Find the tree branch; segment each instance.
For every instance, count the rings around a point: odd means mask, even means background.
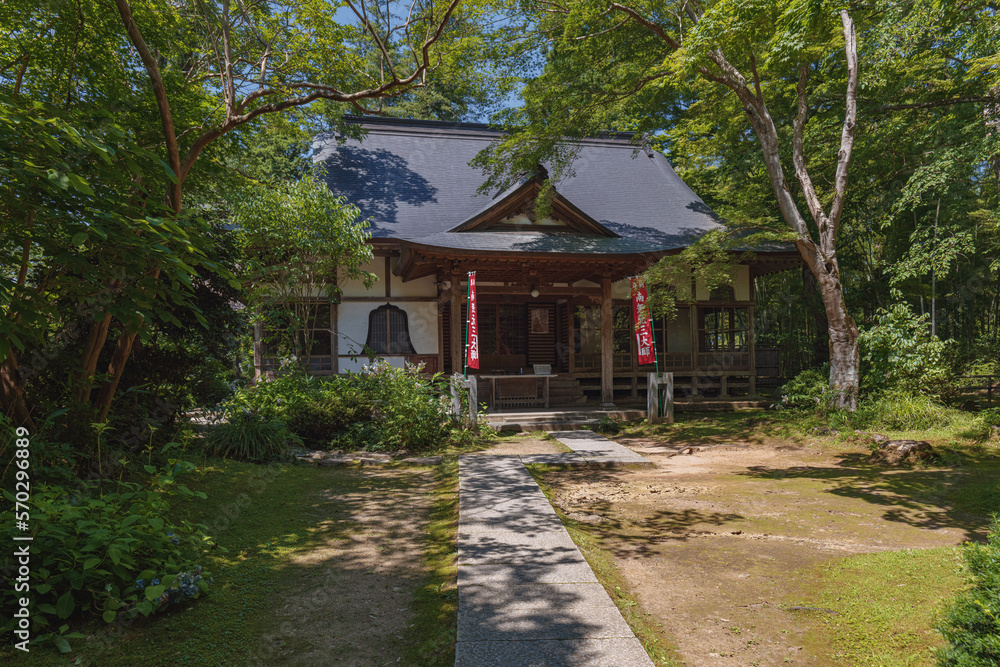
[[[235,96],[236,98],[235,83],[233,73],[233,65],[229,17],[229,0],[222,0],[222,12],[221,31],[223,46],[224,75],[223,86],[223,97],[227,118],[235,115],[236,111]]]
[[[821,203],[809,176],[804,157],[804,128],[808,118],[807,95],[808,65],[800,63],[797,90],[798,111],[793,124],[793,136],[792,159],[797,179],[802,189],[808,207],[822,234],[825,230],[827,221]]]
[[[352,0],[346,0],[349,7],[362,22],[368,32],[373,37],[381,52],[382,56],[389,67],[390,73],[395,81],[399,80],[394,68],[392,60],[382,40],[377,33],[373,25],[367,17],[367,12],[360,12],[356,9]],[[362,9],[364,9],[363,0],[362,1]]]
[[[615,10],[626,14],[645,27],[669,45],[672,49],[677,50],[681,48],[680,44],[666,33],[663,28],[654,22],[647,19],[633,9],[620,4],[616,2],[611,2],[610,7]]]
[[[174,212],[179,213],[181,209],[181,169],[180,154],[169,101],[157,62],[145,41],[135,21],[127,0],[113,0],[121,16],[130,40],[138,52],[153,86],[154,95],[156,99],[166,144],[168,163],[177,178],[177,183],[171,182],[168,188],[167,200]]]
[[[831,248],[839,226],[846,195],[848,173],[856,128],[857,112],[858,67],[856,38],[853,21],[846,9],[840,11],[845,41],[845,49],[848,71],[848,81],[846,95],[846,108],[835,180],[835,192],[829,218],[830,223],[829,240]],[[827,238],[821,238],[825,250]]]

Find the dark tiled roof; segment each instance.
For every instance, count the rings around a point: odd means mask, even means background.
[[[686,247],[701,234],[721,224],[719,217],[684,183],[661,154],[637,149],[625,135],[582,141],[570,176],[553,184],[565,199],[621,238],[537,233],[485,232],[448,232],[492,205],[493,197],[476,193],[486,179],[482,172],[468,165],[472,158],[501,135],[484,125],[391,119],[367,119],[360,121],[368,132],[362,141],[348,140],[341,145],[333,134],[318,135],[314,142],[314,159],[326,165],[330,189],[361,208],[362,216],[371,219],[373,236],[460,250],[550,252],[585,254],[614,254],[663,251]]]

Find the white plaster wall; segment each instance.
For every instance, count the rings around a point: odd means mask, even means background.
[[[391,274],[391,292],[392,296],[414,296],[437,297],[437,288],[434,276],[427,276],[406,282],[403,282],[401,277]]]
[[[373,283],[371,294],[376,295],[384,294],[384,287],[385,261],[383,257],[375,257],[372,262],[360,268],[376,275],[379,279]],[[344,278],[338,279],[338,285],[342,291],[343,296],[366,296],[370,293],[365,287],[363,281]]]
[[[750,267],[747,265],[737,265],[733,285],[734,295],[737,301],[749,301],[751,298],[751,290]],[[696,299],[699,301],[709,301],[710,293],[703,280],[697,280],[696,285]]]
[[[338,328],[341,335],[339,339],[339,351],[341,355],[356,353],[360,354],[366,340],[367,334],[369,313],[375,308],[383,304],[377,303],[360,303],[351,302],[339,304],[338,309]]]
[[[390,298],[389,302],[407,312],[410,338],[416,353],[422,355],[438,354],[438,319],[436,302],[412,302],[394,303]],[[339,332],[343,335],[339,338],[340,355],[360,354],[367,337],[369,316],[371,311],[386,303],[382,301],[365,303],[353,302],[339,304],[338,317]],[[348,360],[341,359],[341,369],[350,369],[350,362],[346,367],[343,362]]]
[[[612,288],[611,290],[613,299],[631,299],[631,284],[629,279],[625,279],[612,283]]]
[[[417,302],[415,303],[399,303],[395,304],[407,312],[410,337],[414,348],[417,354],[426,355],[438,353],[438,308],[436,302]]]
[[[709,301],[710,292],[707,287],[704,281],[700,279],[697,279],[696,282],[695,298],[699,301]]]

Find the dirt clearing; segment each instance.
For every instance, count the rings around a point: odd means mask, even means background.
[[[685,450],[691,444],[621,437],[614,440],[653,460],[655,469],[602,470],[586,468],[545,472],[554,505],[575,525],[595,537],[611,556],[645,611],[671,636],[685,665],[849,665],[828,634],[826,624],[846,612],[833,609],[824,567],[854,554],[953,546],[985,536],[986,515],[962,506],[961,488],[996,474],[996,468],[889,468],[868,463],[866,450],[848,445],[721,442]],[[939,640],[928,631],[913,639],[918,653]],[[918,586],[919,582],[902,582],[899,586]]]

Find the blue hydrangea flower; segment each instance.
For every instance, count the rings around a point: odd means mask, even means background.
[[[151,585],[154,586],[156,586],[160,584],[160,580],[158,578],[151,580]]]
[[[140,590],[144,589],[146,585],[143,579],[137,579],[136,581],[135,588]]]

